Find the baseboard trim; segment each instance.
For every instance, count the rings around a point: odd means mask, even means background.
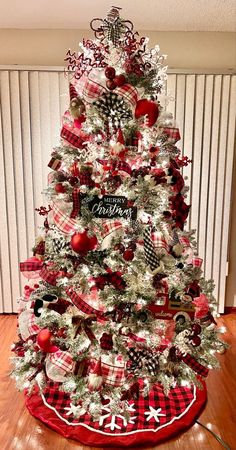
[[[234,306],[225,306],[224,310],[224,314],[236,314],[236,307]]]

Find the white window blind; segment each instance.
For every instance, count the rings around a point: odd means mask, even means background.
[[[17,300],[26,281],[19,273],[19,262],[30,256],[36,235],[40,233],[38,227],[42,224],[42,220],[35,211],[36,207],[43,205],[42,190],[46,187],[48,170],[47,166],[52,148],[59,143],[61,117],[68,105],[68,81],[62,68],[28,68],[14,69],[0,66],[0,189],[1,195],[0,250],[1,265],[0,284],[0,312],[15,312],[17,308]],[[234,142],[235,118],[236,76],[227,74],[203,74],[175,73],[169,73],[167,91],[175,97],[175,102],[170,103],[168,108],[176,117],[183,138],[179,145],[183,153],[193,160],[193,164],[184,169],[184,175],[188,177],[190,188],[188,201],[192,204],[187,226],[197,230],[199,256],[204,258],[204,271],[207,278],[214,277],[216,286],[215,294],[219,300],[220,312],[223,312],[224,304],[231,192]]]

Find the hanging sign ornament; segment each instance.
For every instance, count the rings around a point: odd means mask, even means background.
[[[112,6],[108,13],[106,19],[97,18],[93,19],[90,23],[90,27],[94,32],[96,38],[101,41],[105,39],[112,42],[116,46],[118,46],[120,40],[123,34],[123,37],[127,31],[133,31],[133,23],[128,20],[122,20],[119,16],[119,12],[121,8],[114,6]]]

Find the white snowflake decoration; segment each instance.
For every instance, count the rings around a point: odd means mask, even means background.
[[[127,422],[127,419],[123,416],[120,414],[112,414],[110,409],[111,408],[107,407],[102,408],[106,411],[107,411],[107,414],[102,415],[99,420],[99,425],[102,426],[104,422],[107,418],[111,417],[111,418],[110,422],[106,425],[105,424],[105,428],[110,428],[112,432],[115,429],[121,429],[121,427],[116,423],[116,419],[119,418],[123,420],[123,425],[126,426],[127,426],[128,423],[133,424],[135,423],[135,418],[136,420],[137,416],[131,417]],[[129,405],[128,410],[130,412],[135,412],[134,404],[130,404],[132,405]]]
[[[77,406],[72,403],[70,403],[70,407],[65,407],[64,409],[68,411],[66,414],[67,416],[72,415],[75,417],[78,417],[86,413],[86,409],[85,409],[79,405],[77,405]]]
[[[159,423],[159,417],[161,417],[162,415],[162,417],[166,416],[166,414],[162,414],[161,412],[161,408],[158,408],[156,409],[151,406],[149,406],[149,412],[146,412],[143,414],[147,416],[147,421],[148,421],[153,418],[155,419],[155,421]]]

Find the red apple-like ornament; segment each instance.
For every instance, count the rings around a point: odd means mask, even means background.
[[[116,73],[115,69],[112,67],[108,66],[107,68],[106,66],[105,73],[106,78],[110,79],[111,80],[115,77]]]
[[[143,116],[147,115],[148,119],[147,124],[148,127],[152,127],[155,123],[158,117],[159,113],[159,109],[158,104],[150,100],[144,99],[142,99],[137,102],[135,112],[135,118],[138,119]]]
[[[89,251],[94,249],[96,247],[97,243],[97,239],[95,235],[91,237],[89,237],[86,230],[84,232],[80,233],[76,233],[72,236],[71,241],[71,246],[72,248],[76,253],[85,254]]]
[[[57,193],[65,193],[66,191],[66,190],[65,186],[61,183],[57,183],[54,188]]]
[[[129,261],[133,260],[134,256],[134,254],[133,250],[129,248],[130,249],[126,249],[123,254],[123,259],[124,257],[125,261]]]
[[[98,241],[96,236],[94,235],[88,239],[90,239],[90,245],[89,243],[90,249],[90,250],[94,250],[96,248]]]
[[[109,79],[106,81],[106,85],[109,90],[114,90],[117,86],[114,81],[114,80]]]
[[[124,85],[124,83],[125,85],[127,81],[125,75],[121,74],[120,75],[116,75],[113,80],[113,82],[117,85],[115,86],[120,87]]]
[[[58,349],[58,347],[57,347],[51,343],[51,340],[53,336],[49,329],[45,328],[40,331],[37,337],[37,343],[41,350],[45,351],[43,352],[51,353],[56,352]]]

